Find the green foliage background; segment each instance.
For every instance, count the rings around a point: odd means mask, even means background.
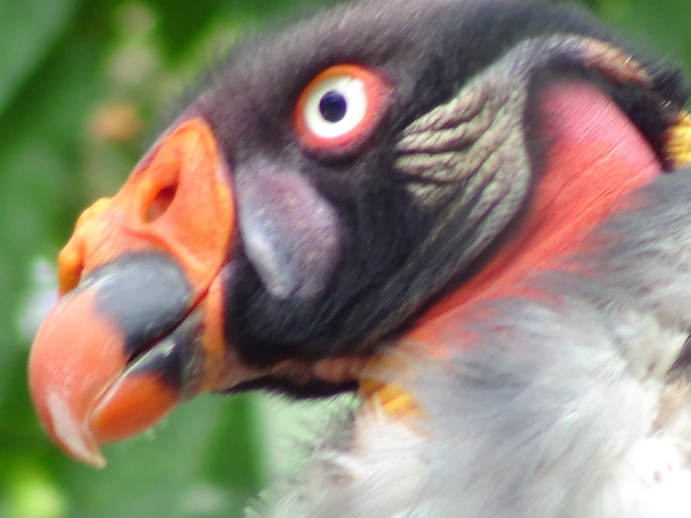
[[[70,461],[52,446],[37,425],[27,394],[25,367],[31,332],[53,285],[50,265],[81,209],[98,197],[113,194],[152,137],[148,131],[202,68],[208,66],[239,38],[260,28],[266,18],[279,18],[292,9],[307,9],[320,0],[0,0],[0,518],[125,517],[238,517],[244,502],[261,488],[267,477],[266,435],[262,430],[262,402],[252,395],[233,398],[205,397],[184,406],[152,433],[106,448],[109,466],[97,472]],[[687,0],[594,0],[583,3],[636,40],[647,43],[670,60],[691,64],[691,3]]]

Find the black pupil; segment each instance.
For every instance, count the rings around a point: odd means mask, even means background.
[[[347,109],[347,102],[343,95],[336,91],[332,90],[325,93],[320,100],[319,107],[321,113],[325,120],[334,123],[341,121],[345,116]]]

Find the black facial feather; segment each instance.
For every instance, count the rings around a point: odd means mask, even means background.
[[[659,66],[618,41],[613,32],[576,7],[494,2],[441,0],[426,2],[399,0],[383,0],[343,6],[288,28],[284,32],[245,44],[230,57],[223,71],[192,106],[210,122],[237,179],[246,180],[248,165],[258,160],[301,173],[338,214],[339,255],[321,292],[309,298],[277,298],[268,293],[254,266],[240,248],[234,260],[236,267],[226,286],[227,337],[245,361],[255,365],[268,365],[287,358],[310,359],[371,352],[376,343],[401,331],[406,318],[461,281],[477,256],[485,257],[503,238],[511,222],[495,233],[494,241],[459,261],[464,239],[475,239],[471,228],[464,236],[440,223],[447,205],[426,209],[412,201],[409,181],[396,166],[397,148],[404,129],[437,106],[449,101],[473,79],[525,40],[552,35],[582,35],[614,43],[642,63],[653,80],[645,94],[632,84],[612,85],[597,72],[584,69],[578,73],[606,89],[660,151],[662,134],[671,122],[665,109],[682,105],[687,95],[675,71]],[[367,145],[344,157],[318,156],[300,147],[292,122],[296,100],[309,81],[327,66],[352,62],[377,70],[393,84],[395,91],[390,108]],[[535,84],[573,73],[574,67],[554,62]],[[437,249],[420,249],[421,242],[434,230],[448,246]],[[533,173],[539,170],[539,152],[527,142]],[[524,125],[515,129],[530,136],[531,116],[519,113]],[[463,220],[474,206],[455,212],[454,222]],[[457,184],[453,193],[461,192],[465,184]]]

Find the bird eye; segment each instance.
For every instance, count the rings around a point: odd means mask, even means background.
[[[299,97],[295,114],[295,127],[301,142],[304,146],[313,151],[325,151],[338,154],[347,152],[352,150],[369,137],[385,112],[392,90],[388,82],[379,74],[362,66],[347,64],[331,67],[318,74],[308,85]]]

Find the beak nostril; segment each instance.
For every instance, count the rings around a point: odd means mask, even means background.
[[[145,221],[150,223],[160,218],[169,208],[176,194],[178,186],[177,184],[173,184],[162,189],[155,197],[150,204],[146,214],[146,218]]]

